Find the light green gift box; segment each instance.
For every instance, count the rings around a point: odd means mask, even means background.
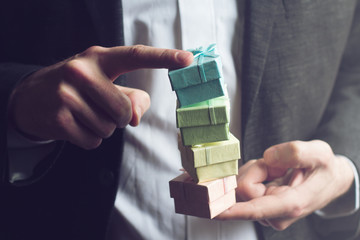
[[[179,103],[177,106],[176,113],[177,127],[180,128],[197,126],[212,125],[227,123],[229,123],[230,119],[230,102],[228,96],[224,96],[215,98],[194,104],[187,106],[183,107],[179,107]]]
[[[224,124],[210,125],[200,126],[190,127],[180,128],[180,131],[182,139],[182,143],[186,146],[194,145],[212,142],[228,140],[229,138],[229,123],[222,123]]]
[[[218,163],[229,161],[240,158],[240,144],[238,139],[230,133],[229,140],[215,142],[203,144],[195,145],[190,147],[188,146],[182,146],[182,144],[179,144],[179,149],[182,153],[182,157],[185,161],[193,163],[195,168]]]
[[[216,164],[208,165],[201,167],[196,168],[190,163],[182,160],[182,163],[183,167],[189,174],[194,180],[196,182],[201,182],[210,181],[216,179],[238,174],[238,159],[230,161],[229,161]]]
[[[188,172],[190,176],[198,182],[213,180],[214,179],[237,174],[238,168],[238,160],[240,157],[240,147],[239,140],[235,138],[231,133],[230,135],[230,139],[226,141],[222,141],[203,144],[190,147],[184,146],[181,142],[180,137],[178,146],[181,153],[181,159],[183,168]]]

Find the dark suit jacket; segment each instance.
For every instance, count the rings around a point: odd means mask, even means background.
[[[0,239],[104,239],[117,188],[119,161],[122,151],[122,130],[118,130],[96,150],[85,151],[67,143],[59,143],[58,149],[38,165],[33,179],[12,185],[7,182],[6,117],[8,96],[15,85],[23,77],[39,68],[56,62],[84,50],[91,45],[113,46],[123,44],[122,30],[114,22],[121,22],[121,1],[73,0],[61,0],[9,1],[1,0],[0,7],[0,121],[0,167],[1,171],[0,206]],[[245,161],[262,156],[263,151],[271,145],[290,140],[308,140],[316,138],[326,141],[331,145],[335,153],[342,154],[353,160],[356,166],[360,167],[360,3],[356,0],[322,0],[312,1],[248,0],[246,7],[242,86],[242,157]],[[284,231],[278,232],[268,228],[257,228],[263,239],[349,239],[357,233],[359,222],[359,211],[350,216],[331,220],[325,220],[313,215],[299,221]],[[129,230],[125,223],[118,227]]]

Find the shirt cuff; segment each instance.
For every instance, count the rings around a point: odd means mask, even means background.
[[[359,175],[356,168],[354,164],[351,160],[346,157],[342,155],[335,155],[339,157],[346,159],[349,163],[353,171],[354,177],[354,181],[351,187],[348,192],[334,201],[324,208],[319,210],[315,211],[315,214],[325,219],[331,219],[335,218],[348,216],[355,213],[359,208]]]
[[[8,168],[9,176],[9,180],[12,184],[17,181],[24,180],[28,179],[33,176],[33,171],[35,167],[40,161],[54,150],[56,145],[55,140],[38,141],[32,140],[26,137],[15,129],[11,124],[8,124],[7,131],[7,145],[9,165],[9,170]]]

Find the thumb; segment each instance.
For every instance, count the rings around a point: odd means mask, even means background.
[[[129,124],[132,126],[136,126],[139,124],[142,117],[145,112],[149,109],[150,105],[150,97],[148,93],[142,90],[133,88],[124,87],[116,85],[115,85],[118,89],[126,95],[130,99],[132,107],[132,119],[131,119]]]
[[[187,51],[172,49],[164,49],[141,45],[137,45],[133,46],[122,46],[109,48],[99,47],[98,46],[89,48],[82,54],[79,56],[96,56],[97,63],[104,73],[112,80],[121,74],[143,68],[165,68],[172,69],[184,67],[192,63],[193,59],[193,54]]]

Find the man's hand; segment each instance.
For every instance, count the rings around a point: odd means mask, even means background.
[[[218,216],[217,219],[225,220],[229,219],[258,220],[263,225],[270,226],[277,230],[283,230],[299,219],[308,215],[315,211],[324,207],[331,202],[348,191],[354,179],[353,172],[347,160],[342,158],[336,157],[327,143],[317,140],[308,142],[294,141],[273,146],[266,150],[262,159],[249,161],[243,166],[239,170],[237,193],[238,203]]]
[[[138,125],[142,116],[150,106],[150,98],[147,93],[138,89],[133,89],[114,85],[113,81],[121,74],[141,68],[177,68],[184,67],[190,64],[193,58],[190,52],[178,50],[162,49],[139,45],[138,46],[105,48],[101,47],[92,47],[81,53],[64,61],[42,69],[30,75],[14,90],[11,96],[9,106],[9,119],[18,130],[34,139],[40,139],[67,140],[85,149],[92,149],[100,145],[103,139],[111,136],[116,127],[122,128],[129,124],[133,126]]]

